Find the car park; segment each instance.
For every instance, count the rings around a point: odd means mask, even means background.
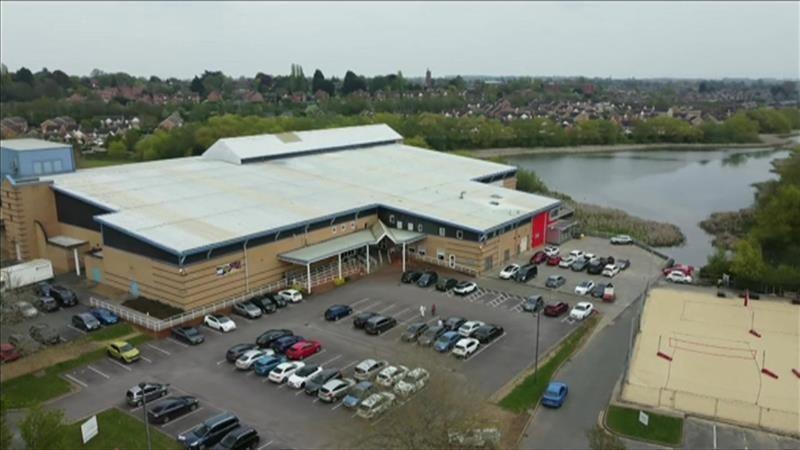
[[[354,328],[359,329],[363,329],[368,321],[372,318],[378,316],[379,314],[372,312],[363,312],[356,315],[353,320],[353,324]]]
[[[433,345],[434,350],[438,352],[443,353],[450,351],[455,345],[462,337],[457,331],[448,331],[440,336]]]
[[[582,320],[588,317],[593,313],[594,309],[593,303],[585,302],[580,302],[575,305],[570,312],[569,317],[576,320]]]
[[[95,330],[100,329],[101,325],[99,321],[90,313],[80,313],[82,314],[73,315],[71,318],[71,323],[74,327],[84,331],[90,332]]]
[[[552,255],[554,256],[548,256],[546,263],[549,266],[557,266],[561,263],[562,259],[561,256],[557,255]]]
[[[233,312],[243,317],[250,319],[256,319],[262,316],[263,310],[251,302],[247,301],[247,302],[236,303],[232,308]]]
[[[338,379],[342,377],[342,374],[340,370],[335,368],[329,368],[321,371],[321,372],[307,380],[303,389],[306,394],[316,396],[322,386],[334,379]]]
[[[260,441],[260,437],[258,433],[254,428],[247,426],[239,426],[226,434],[213,449],[215,450],[250,450],[255,449]]]
[[[547,257],[551,257],[558,256],[560,252],[560,251],[559,247],[555,246],[546,246],[543,251]]]
[[[406,284],[415,283],[422,276],[421,272],[413,270],[408,270],[402,273],[401,282]]]
[[[674,283],[683,284],[692,284],[692,276],[680,271],[672,271],[666,276],[666,280]]]
[[[118,340],[119,341],[114,341],[107,344],[106,349],[107,353],[111,358],[116,359],[125,363],[130,363],[140,359],[140,351],[135,347],[126,341]]]
[[[477,290],[477,283],[470,281],[462,281],[457,284],[453,289],[454,294],[462,296],[467,295]]]
[[[514,281],[525,283],[530,279],[535,277],[538,273],[538,267],[534,264],[528,264],[521,267],[514,276]]]
[[[294,335],[292,331],[287,329],[272,329],[263,333],[257,337],[256,341],[256,345],[263,348],[270,347],[273,342],[283,337]]]
[[[78,301],[77,295],[70,289],[60,285],[51,285],[48,290],[48,295],[56,299],[62,307],[71,307],[77,305]]]
[[[41,311],[46,312],[52,312],[56,311],[60,309],[60,305],[53,297],[47,296],[41,296],[36,300],[36,305]]]
[[[13,344],[9,343],[0,343],[0,363],[6,363],[14,361],[18,359],[23,355],[19,352]]]
[[[190,396],[179,396],[175,397],[169,397],[149,407],[147,413],[149,422],[163,425],[174,419],[182,416],[198,408],[199,402],[197,398]]]
[[[203,324],[208,327],[217,331],[225,332],[229,332],[235,330],[236,326],[235,322],[228,317],[224,315],[218,314],[207,314],[203,320]]]
[[[288,348],[285,353],[288,359],[293,360],[301,360],[311,356],[321,351],[321,345],[318,341],[312,340],[306,340],[297,343]]]
[[[246,352],[257,348],[257,344],[245,343],[241,343],[233,346],[226,351],[226,360],[231,363],[233,363],[241,356]]]
[[[458,341],[453,348],[452,353],[455,357],[463,358],[466,359],[477,351],[479,344],[479,340],[472,338],[463,338]]]
[[[375,389],[375,385],[370,381],[364,380],[358,382],[343,399],[343,405],[348,408],[356,408],[361,402],[363,400],[373,393]]]
[[[144,401],[149,402],[168,395],[168,384],[156,383],[144,383],[144,386],[137,385],[133,386],[126,391],[126,403],[131,406],[140,406]]]
[[[325,383],[318,391],[318,400],[330,403],[336,402],[346,396],[356,383],[355,379],[347,378],[336,378]]]
[[[572,271],[579,272],[580,272],[586,269],[589,263],[589,259],[588,259],[584,257],[583,258],[579,258],[574,261],[570,267]]]
[[[601,283],[597,283],[592,289],[590,293],[590,295],[594,298],[602,298],[605,291],[606,285],[607,284]]]
[[[119,317],[111,311],[105,308],[93,308],[88,312],[103,325],[111,325],[115,324],[119,322]]]
[[[246,351],[241,354],[235,361],[235,367],[240,370],[251,370],[256,360],[257,360],[263,356],[270,356],[275,353],[271,350],[267,350],[259,348],[254,348]]]
[[[556,289],[561,286],[565,284],[566,278],[561,275],[555,274],[549,276],[546,281],[545,286],[549,288]]]
[[[276,312],[278,307],[276,302],[273,301],[270,296],[266,295],[261,295],[250,299],[249,302],[261,310],[262,314],[271,314]]]
[[[506,280],[511,279],[516,275],[520,268],[519,264],[512,264],[503,268],[499,274],[499,277]]]
[[[421,390],[427,382],[430,376],[429,372],[425,368],[418,367],[406,373],[394,386],[393,392],[398,395],[405,397]]]
[[[558,317],[568,312],[569,310],[569,305],[565,302],[559,302],[546,305],[544,309],[544,315],[551,317]]]
[[[259,376],[268,376],[271,371],[279,365],[288,361],[288,360],[284,355],[270,354],[265,354],[254,361],[252,366],[255,374]]]
[[[304,340],[303,336],[289,335],[278,338],[270,344],[270,348],[277,353],[283,353],[295,344]]]
[[[568,388],[565,383],[557,382],[550,382],[546,390],[542,396],[541,404],[544,406],[554,408],[558,408],[562,406],[568,394]]]
[[[629,245],[633,244],[633,240],[631,236],[627,235],[617,235],[610,238],[610,243],[613,245]]]
[[[396,397],[393,393],[385,392],[381,392],[372,394],[360,403],[357,410],[357,415],[362,418],[371,419],[383,413],[387,410],[394,404]]]
[[[390,388],[406,374],[410,370],[405,366],[400,365],[396,366],[392,365],[384,368],[380,371],[376,377],[376,383],[380,386],[386,387]]]
[[[462,337],[471,337],[474,332],[481,326],[485,325],[485,323],[481,321],[473,321],[471,320],[466,322],[459,327],[458,332]]]
[[[175,339],[191,345],[197,345],[203,343],[205,340],[205,338],[196,327],[187,326],[183,326],[172,329],[171,336]]]
[[[27,318],[32,318],[38,316],[38,310],[30,303],[26,301],[19,301],[14,304],[14,308],[22,317]]]
[[[457,331],[467,320],[464,318],[456,316],[452,316],[443,321],[443,326],[449,331]]]
[[[295,389],[300,389],[304,388],[307,381],[323,371],[321,366],[313,364],[309,364],[294,372],[287,381],[288,386]]]
[[[503,327],[498,326],[490,324],[487,324],[480,327],[474,332],[472,336],[476,339],[482,344],[486,344],[501,336],[504,332]]]
[[[562,258],[558,264],[558,267],[563,268],[571,268],[572,264],[577,260],[577,258],[571,255],[564,258]]]
[[[235,428],[239,426],[239,420],[237,416],[226,412],[208,419],[186,432],[178,435],[177,440],[186,448],[190,450],[199,450],[205,448],[209,448],[221,440],[224,436]]]
[[[602,272],[602,275],[606,277],[612,278],[618,274],[620,270],[620,268],[615,264],[607,264],[604,268]]]
[[[376,335],[381,334],[392,328],[397,325],[397,320],[392,317],[377,315],[377,316],[370,318],[365,325],[364,329],[367,334]]]
[[[371,358],[361,361],[354,369],[354,377],[359,381],[372,379],[378,372],[388,365],[388,362],[384,360],[377,360]]]
[[[295,289],[286,289],[278,292],[277,295],[282,298],[287,302],[293,303],[297,303],[303,300],[303,296],[301,292]]]
[[[542,295],[531,295],[525,299],[522,303],[522,310],[525,312],[538,313],[544,306],[544,301]]]
[[[305,366],[305,363],[298,361],[289,361],[278,364],[274,369],[272,369],[269,373],[268,379],[274,383],[281,384],[288,380],[289,377],[299,369]]]
[[[426,271],[419,277],[416,283],[419,287],[425,288],[429,287],[437,282],[438,278],[438,274],[434,271]]]
[[[429,327],[426,322],[417,322],[409,325],[406,329],[401,335],[401,340],[404,342],[413,342],[417,340]]]
[[[534,264],[536,265],[544,263],[547,259],[548,255],[543,251],[538,251],[534,253],[534,254],[530,259],[530,264]]]
[[[459,283],[457,279],[444,277],[438,280],[436,284],[436,290],[443,292],[446,292],[452,289]]]
[[[54,345],[60,343],[62,340],[61,336],[52,328],[48,324],[43,323],[32,325],[29,329],[30,338],[43,345]]]
[[[445,332],[448,330],[443,326],[434,325],[430,327],[419,336],[416,341],[418,345],[423,346],[431,346],[435,340]]]
[[[326,310],[324,314],[325,320],[330,321],[337,321],[352,314],[353,310],[351,306],[345,305],[333,305]]]
[[[574,292],[578,295],[585,295],[590,294],[592,290],[596,286],[594,282],[590,280],[583,280],[576,286]]]

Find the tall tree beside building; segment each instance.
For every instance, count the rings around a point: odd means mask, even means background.
[[[25,83],[32,86],[34,81],[34,75],[30,70],[25,67],[21,67],[14,75],[13,80],[17,82]]]
[[[201,81],[199,77],[195,76],[192,80],[190,84],[190,91],[194,92],[203,97],[205,96],[205,88],[202,81]]]
[[[297,64],[292,64],[291,68],[289,84],[289,88],[291,92],[306,92],[308,89],[308,82],[304,75],[304,73],[301,65]]]
[[[321,90],[332,96],[334,95],[334,86],[332,81],[325,79],[324,75],[318,68],[314,73],[312,80],[311,89],[312,93],[315,93]]]
[[[361,91],[366,91],[367,89],[366,81],[361,77],[357,76],[353,71],[347,71],[344,78],[342,86],[341,91],[343,95],[347,95],[354,92]]]

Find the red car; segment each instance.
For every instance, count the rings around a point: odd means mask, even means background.
[[[2,343],[0,346],[0,362],[9,362],[14,361],[18,359],[22,356],[16,349],[14,345],[9,343]]]
[[[547,258],[546,264],[549,266],[557,266],[559,265],[561,261],[561,257],[557,255],[555,255]]]
[[[302,360],[320,351],[321,349],[321,344],[317,341],[309,340],[305,340],[292,345],[285,353],[286,357],[292,360]]]
[[[681,264],[675,264],[674,266],[663,269],[663,275],[667,275],[673,271],[678,271],[684,273],[685,275],[692,276],[694,272],[694,267],[689,265]]]
[[[547,316],[553,317],[557,317],[567,313],[569,309],[569,305],[565,302],[557,302],[559,303],[549,304],[545,306],[544,313]]]
[[[530,262],[532,264],[540,264],[546,261],[547,260],[547,256],[545,252],[543,251],[538,251],[531,257]]]

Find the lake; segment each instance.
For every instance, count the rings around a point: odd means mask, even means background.
[[[665,150],[630,151],[614,153],[524,155],[506,158],[509,163],[534,171],[550,189],[568,194],[577,201],[616,208],[643,218],[672,223],[680,227],[686,238],[686,243],[679,247],[662,249],[680,262],[701,266],[714,251],[711,245],[712,238],[697,225],[713,212],[732,211],[752,205],[755,191],[753,183],[777,178],[771,171],[771,161],[789,156],[789,151],[769,149],[722,149],[705,151]]]

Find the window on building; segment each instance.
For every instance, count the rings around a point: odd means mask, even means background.
[[[456,232],[456,236],[459,240],[463,239],[463,231],[461,230],[457,230]]]
[[[417,231],[420,233],[424,232],[423,231],[423,226],[421,223],[417,225]]]
[[[394,215],[392,213],[389,217],[389,223],[391,224],[395,224],[396,219]]]
[[[346,232],[346,224],[342,223],[340,227],[340,231],[344,232],[345,230]]]
[[[352,221],[351,224],[351,230],[355,230],[356,226],[356,222],[354,221]]]
[[[437,249],[437,259],[440,261],[444,261],[445,259],[445,251],[440,249]]]
[[[332,233],[334,233],[334,235],[337,231],[337,227],[334,225],[332,228]]]
[[[34,174],[41,174],[43,170],[41,162],[34,162],[33,167]]]
[[[418,247],[417,251],[419,255],[424,256],[426,256],[426,249],[423,247]]]
[[[413,247],[408,247],[407,250],[409,253],[415,253],[416,251],[417,250]]]
[[[445,237],[446,233],[445,227],[439,227],[438,232],[439,236]]]
[[[485,258],[484,269],[484,270],[488,270],[492,269],[493,265],[493,260],[492,256],[488,256]]]
[[[52,161],[45,161],[42,166],[43,168],[43,173],[51,173],[53,172]]]
[[[53,163],[54,171],[56,172],[60,172],[63,170],[62,161],[60,160],[54,160]]]
[[[402,230],[403,228],[403,222],[399,220],[396,223],[396,228]]]
[[[409,222],[407,225],[407,229],[408,231],[412,231],[414,230],[414,226],[413,223]]]

